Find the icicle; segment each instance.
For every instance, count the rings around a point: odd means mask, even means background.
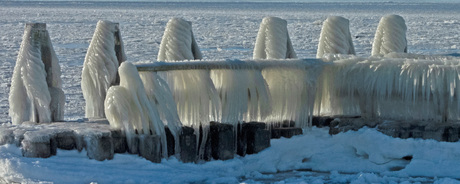
[[[200,136],[206,141],[209,128],[210,121],[217,121],[219,116],[220,101],[213,83],[210,77],[210,71],[194,70],[192,71],[171,71],[162,73],[171,90],[177,105],[177,109],[181,122],[186,126],[190,126],[194,128],[197,135],[197,144],[199,141]],[[194,60],[202,58],[201,53],[194,38],[192,30],[191,23],[182,19],[174,18],[167,23],[160,47],[158,57],[158,61],[172,62],[182,60]],[[200,157],[204,154],[204,144],[200,144],[199,152]],[[200,126],[203,128],[203,135],[198,135]]]
[[[355,54],[355,52],[351,36],[349,29],[349,20],[339,16],[331,16],[326,19],[323,24],[319,41],[317,53],[317,58],[322,58],[324,54],[328,53],[329,54]]]
[[[101,118],[105,117],[104,112],[104,101],[108,88],[113,85],[117,85],[119,82],[117,71],[119,65],[126,60],[122,41],[118,23],[114,23],[107,21],[99,21],[97,24],[96,29],[86,55],[83,68],[81,85],[84,98],[86,102],[85,112],[85,116],[91,118]]]
[[[12,118],[12,124],[20,124],[25,121],[42,122],[47,122],[63,120],[65,97],[61,85],[62,82],[60,77],[61,73],[59,64],[48,33],[46,29],[46,24],[40,23],[26,24],[23,39],[14,70],[10,89],[9,100],[10,108],[9,113]]]
[[[401,52],[407,53],[407,47],[406,32],[407,28],[404,20],[401,16],[395,15],[389,15],[381,18],[375,36],[372,48],[372,56],[383,55],[392,52]]]
[[[384,58],[380,57],[362,58],[352,57],[345,59],[334,61],[334,65],[330,65],[326,68],[328,75],[323,75],[323,97],[321,100],[321,114],[358,115],[360,112],[363,117],[399,120],[421,120],[442,122],[447,121],[459,121],[459,115],[458,101],[459,91],[457,86],[459,79],[458,67],[460,62],[457,58],[441,56],[428,56],[401,54],[392,54],[392,57],[398,56],[402,58]],[[326,99],[331,99],[328,103]]]
[[[120,87],[113,86],[116,88],[111,90],[110,96],[105,99],[105,112],[107,112],[107,118],[112,126],[115,128],[123,127],[125,131],[133,131],[130,127],[131,125],[123,125],[127,123],[132,124],[132,126],[139,134],[152,134],[160,137],[163,157],[167,157],[167,147],[166,136],[163,122],[161,121],[156,104],[151,104],[146,94],[146,92],[140,77],[136,68],[132,63],[124,62],[119,66],[120,83]],[[127,132],[126,134],[132,135],[136,132]]]
[[[179,135],[180,135],[182,128],[182,124],[180,121],[177,111],[177,107],[175,103],[174,99],[167,83],[154,72],[142,72],[139,74],[141,78],[146,91],[147,98],[149,99],[150,103],[158,107],[158,111],[161,119],[165,125],[167,125],[171,132],[174,138],[175,142],[175,154],[180,153]]]
[[[221,122],[224,123],[231,124],[236,128],[238,123],[245,121],[247,122],[252,121],[261,121],[271,112],[268,86],[263,78],[260,70],[239,69],[229,70],[223,69],[225,70],[211,70],[211,77],[213,80],[222,103],[222,113]],[[238,65],[238,62],[234,63]]]
[[[111,127],[115,129],[121,129],[126,136],[127,140],[128,148],[131,152],[138,152],[133,150],[139,149],[134,145],[137,145],[135,137],[136,137],[136,130],[141,129],[141,125],[137,124],[141,122],[141,112],[136,108],[131,106],[135,104],[134,100],[129,92],[125,87],[119,86],[113,86],[108,89],[106,98],[105,99],[105,113],[109,122]]]

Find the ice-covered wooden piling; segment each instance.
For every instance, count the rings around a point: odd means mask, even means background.
[[[105,118],[104,107],[104,101],[107,91],[110,86],[119,84],[118,68],[120,64],[126,60],[126,56],[124,52],[124,48],[118,23],[114,23],[109,21],[104,21],[100,20],[97,24],[93,37],[85,57],[85,60],[83,65],[81,85],[86,104],[85,109],[85,117],[92,118]]]
[[[134,135],[132,143],[128,149],[127,140],[127,135],[118,129],[111,128],[108,122],[103,120],[95,122],[56,122],[49,124],[36,124],[31,122],[23,125],[4,125],[0,126],[0,145],[7,144],[15,144],[22,148],[23,156],[28,157],[34,157],[47,158],[56,154],[58,148],[68,150],[76,149],[80,151],[85,150],[87,154],[88,158],[101,161],[113,159],[115,153],[124,153],[137,154],[152,162],[161,162],[161,158],[167,158],[161,154],[162,143],[159,136],[146,134],[138,134]],[[225,160],[233,158],[236,153],[236,144],[232,125],[216,123],[211,123],[210,132],[209,131],[210,138],[204,143],[207,150],[206,160],[215,159]],[[245,150],[245,154],[253,154],[261,151],[270,146],[270,135],[268,129],[265,128],[265,124],[252,122],[253,123],[245,123],[242,129],[246,136],[244,141],[247,142]],[[183,162],[197,162],[199,154],[194,129],[190,127],[183,127],[179,136],[180,152],[171,156],[175,156]],[[175,140],[167,143],[174,144],[167,147],[174,147]],[[175,153],[173,148],[172,152]]]
[[[210,77],[210,71],[195,70],[193,71],[170,71],[159,73],[165,79],[176,104],[177,115],[181,123],[177,124],[194,128],[198,145],[200,138],[206,140],[210,121],[217,121],[219,112],[220,101],[214,85]],[[202,59],[202,55],[194,36],[192,29],[192,23],[180,18],[171,18],[167,24],[161,42],[157,60],[171,63],[184,60],[193,60]],[[170,126],[173,136],[181,128],[171,129],[178,126]],[[199,155],[203,156],[204,146],[198,147]],[[200,126],[205,130],[203,135],[199,133]],[[176,140],[179,140],[176,135]]]
[[[45,133],[45,132],[38,130],[36,131],[31,131],[25,132],[23,141],[21,141],[22,148],[22,152],[23,156],[28,157],[34,157],[47,158],[51,156],[56,154],[56,147],[55,143],[50,135]]]
[[[179,156],[180,154],[180,160],[183,162],[196,162],[198,158],[197,149],[198,151],[197,142],[197,135],[194,134],[194,129],[190,127],[182,127],[182,132],[179,136],[180,151]]]
[[[211,149],[211,155],[213,159],[220,160],[226,160],[234,158],[234,156],[236,152],[236,136],[234,132],[234,128],[233,125],[227,124],[223,124],[215,122],[211,122],[210,124],[209,141],[207,141],[211,144],[206,146]]]
[[[249,154],[254,154],[259,152],[269,147],[270,147],[270,131],[269,131],[267,126],[265,123],[257,122],[249,122],[247,123],[243,123],[242,126],[242,130],[241,128],[242,133],[245,137],[246,141],[246,153]]]
[[[319,75],[318,70],[311,70],[311,68],[302,69],[296,68],[282,70],[275,68],[273,69],[266,69],[261,72],[268,86],[270,95],[271,112],[263,121],[271,123],[281,122],[285,120],[291,121],[295,121],[298,127],[307,127],[312,123],[310,118],[313,114],[314,99],[316,94],[316,79]],[[264,61],[272,59],[279,59],[287,62],[287,59],[293,59],[297,58],[290,39],[287,28],[287,21],[276,17],[265,17],[260,25],[255,45],[253,59]],[[276,131],[276,125],[272,130]],[[293,129],[289,127],[284,129]]]
[[[271,138],[274,139],[278,139],[282,137],[289,138],[290,138],[296,135],[301,135],[303,132],[302,128],[296,126],[296,122],[291,120],[285,120],[281,122],[272,123],[271,126],[270,131],[271,129]]]
[[[62,82],[60,77],[61,73],[59,64],[51,42],[50,37],[46,28],[46,24],[42,23],[27,23],[25,27],[23,38],[14,70],[11,85],[9,96],[9,103],[10,107],[9,112],[13,124],[20,124],[26,121],[45,123],[62,120],[63,119],[65,98],[62,88]]]
[[[158,136],[158,139],[163,143],[159,144],[162,148],[156,150],[162,152],[161,155],[165,157],[167,156],[167,139],[163,123],[161,120],[155,104],[150,101],[147,95],[140,77],[136,68],[132,63],[124,62],[119,66],[120,86],[113,86],[109,88],[105,102],[105,109],[106,115],[111,127],[122,130],[127,136],[129,149],[135,152],[132,145],[135,144],[135,137],[139,135],[144,135],[137,138],[142,138],[148,135]],[[144,141],[143,139],[139,141]]]
[[[407,45],[406,32],[407,28],[404,20],[401,16],[397,15],[389,15],[382,17],[379,23],[377,30],[375,34],[374,41],[372,47],[372,56],[380,55],[384,55],[392,52],[403,53],[407,53]]]
[[[319,41],[317,53],[316,57],[319,58],[323,57],[324,54],[355,54],[354,46],[352,40],[349,28],[349,20],[339,16],[331,16],[324,20]]]

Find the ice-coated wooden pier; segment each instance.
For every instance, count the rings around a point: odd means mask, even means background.
[[[58,149],[86,151],[89,158],[97,160],[112,159],[115,153],[137,154],[153,162],[161,162],[162,158],[173,156],[184,162],[217,159],[224,160],[231,159],[237,154],[241,156],[257,153],[269,147],[271,138],[291,137],[306,132],[313,126],[328,127],[331,135],[348,131],[355,131],[365,126],[375,128],[386,135],[402,138],[419,138],[455,142],[460,139],[460,59],[447,56],[426,56],[407,53],[406,28],[404,19],[396,14],[382,18],[383,26],[378,28],[371,57],[356,57],[348,26],[348,20],[341,17],[329,17],[323,24],[317,58],[298,59],[292,46],[285,20],[274,17],[266,17],[262,21],[256,41],[253,59],[239,60],[203,60],[191,28],[191,22],[175,17],[168,22],[158,56],[157,61],[149,63],[125,63],[126,57],[118,23],[99,21],[84,62],[81,85],[86,103],[86,122],[61,122],[64,97],[61,89],[60,70],[45,24],[27,24],[13,77],[10,95],[10,114],[13,120],[12,124],[0,124],[0,144],[14,144],[22,148],[23,156],[48,158],[56,153]]]

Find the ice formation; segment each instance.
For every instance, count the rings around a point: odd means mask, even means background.
[[[277,17],[265,17],[260,25],[260,26],[256,40],[254,51],[253,55],[254,59],[276,59],[295,58],[297,57],[294,50],[288,33],[287,26],[287,21]]]
[[[25,121],[42,122],[49,122],[63,120],[64,111],[65,97],[61,87],[62,82],[60,77],[61,73],[59,64],[48,33],[46,29],[46,24],[40,23],[26,24],[23,39],[13,73],[9,97],[9,102],[10,108],[9,113],[12,119],[12,124],[20,124]]]
[[[127,59],[125,54],[118,23],[113,23],[109,21],[99,21],[97,24],[96,29],[86,55],[83,68],[81,85],[84,98],[86,102],[85,112],[85,116],[91,118],[105,117],[104,110],[104,101],[108,88],[113,85],[117,85],[119,82],[117,71],[120,64]]]
[[[263,70],[262,74],[269,87],[270,98],[272,106],[272,112],[264,121],[271,123],[278,123],[287,120],[291,120],[295,121],[297,127],[307,127],[311,122],[311,117],[313,113],[313,107],[316,88],[316,79],[319,74],[317,70],[307,69],[300,67],[287,69],[272,68]],[[262,20],[256,41],[253,58],[257,60],[278,59],[283,59],[296,58],[287,30],[287,21],[276,17],[267,17]],[[282,62],[289,62],[289,60],[283,60]]]
[[[339,16],[330,16],[324,21],[319,41],[317,53],[317,58],[322,58],[324,54],[355,54],[355,52],[349,28],[349,20]]]
[[[324,72],[329,74],[327,78],[322,79],[326,87],[323,91],[323,99],[330,99],[329,104],[325,101],[320,102],[322,113],[353,115],[362,115],[369,118],[376,118],[400,120],[429,120],[439,122],[449,121],[451,120],[458,121],[460,118],[460,88],[457,86],[460,82],[460,62],[457,58],[426,56],[409,55],[405,54],[407,58],[401,58],[401,54],[396,55],[392,54],[394,58],[386,58],[378,57],[364,58],[352,57],[344,58],[334,61],[334,64],[327,67]]]
[[[133,147],[135,134],[146,135],[155,135],[160,137],[162,149],[162,154],[165,158],[167,155],[167,149],[166,136],[163,122],[162,122],[155,103],[151,103],[146,94],[143,84],[136,67],[132,64],[124,61],[120,66],[118,71],[120,76],[120,86],[113,86],[109,88],[105,102],[105,112],[108,120],[109,120],[111,127],[123,130],[127,136],[129,149],[131,150],[135,149]]]
[[[182,124],[180,121],[177,111],[177,107],[171,92],[167,83],[160,77],[154,72],[140,72],[139,74],[145,88],[147,97],[151,104],[156,104],[161,119],[165,125],[169,128],[175,140],[175,153],[180,153],[179,136],[181,132]]]
[[[404,20],[401,16],[397,15],[389,15],[381,18],[377,29],[372,47],[372,56],[381,55],[387,54],[392,52],[407,53],[407,47],[406,32],[407,28]]]
[[[247,69],[243,69],[229,70],[226,69],[222,70],[211,70],[211,76],[218,92],[221,102],[222,109],[221,110],[222,114],[220,122],[231,124],[236,127],[237,123],[256,121],[262,121],[271,111],[270,97],[267,83],[265,81],[260,70],[254,69],[251,70]]]
[[[210,77],[210,72],[207,70],[189,70],[185,71],[170,71],[159,74],[164,76],[171,90],[177,105],[177,109],[181,122],[186,126],[190,126],[194,128],[197,135],[201,126],[203,129],[203,135],[198,135],[197,139],[202,136],[203,140],[207,140],[207,132],[210,121],[217,121],[219,116],[220,101],[214,85]],[[174,62],[184,60],[193,60],[202,59],[201,53],[195,40],[192,31],[191,22],[178,18],[173,18],[167,23],[160,47],[157,61]],[[200,156],[204,151],[204,143],[200,148]]]

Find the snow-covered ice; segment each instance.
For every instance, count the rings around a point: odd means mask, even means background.
[[[313,183],[388,183],[396,182],[423,183],[437,182],[442,183],[459,183],[459,181],[449,178],[458,178],[460,170],[458,166],[458,156],[460,152],[460,143],[442,143],[431,140],[411,139],[395,139],[385,135],[373,129],[364,128],[356,132],[351,131],[333,136],[328,135],[327,130],[314,128],[307,134],[294,137],[290,139],[271,140],[271,147],[257,154],[225,161],[212,161],[200,164],[182,163],[175,158],[163,159],[161,164],[156,164],[135,155],[123,154],[115,154],[113,160],[101,162],[87,159],[85,152],[58,150],[57,155],[46,159],[22,157],[20,149],[13,145],[4,145],[0,147],[0,177],[8,181],[21,181],[28,182],[49,181],[57,183],[93,182],[102,183],[190,183],[194,182],[203,183],[239,183],[281,182],[294,183],[302,182]]]

